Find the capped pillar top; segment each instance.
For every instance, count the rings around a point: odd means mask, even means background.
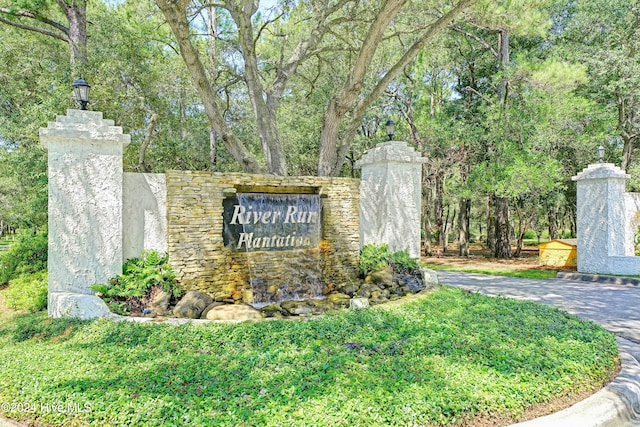
[[[597,163],[595,164],[591,164],[586,168],[575,176],[571,177],[573,181],[579,181],[595,179],[629,179],[630,175],[627,174],[620,168],[611,163]]]
[[[47,128],[40,128],[39,134],[41,143],[44,148],[48,148],[49,142],[81,142],[89,140],[95,140],[103,142],[108,142],[121,143],[124,148],[130,143],[130,135],[123,133],[122,127],[113,125],[115,121],[104,119],[102,112],[68,109],[66,116],[57,116],[55,122],[49,122]]]
[[[360,168],[366,165],[384,162],[409,163],[425,163],[429,160],[421,156],[413,147],[409,147],[405,141],[388,141],[387,142],[381,143],[370,149],[363,155],[361,159],[356,162],[356,167]]]

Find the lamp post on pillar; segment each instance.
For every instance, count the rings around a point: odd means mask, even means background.
[[[75,101],[80,105],[80,110],[87,110],[87,105],[89,101],[89,93],[90,85],[81,77],[74,81],[72,85],[74,94]]]
[[[49,122],[47,128],[40,128],[40,143],[48,152],[48,198],[49,227],[48,267],[49,317],[77,317],[86,319],[104,316],[110,313],[106,305],[89,287],[94,284],[101,283],[122,272],[122,234],[123,150],[130,142],[130,136],[123,133],[122,128],[115,126],[113,121],[104,119],[101,112],[87,111],[89,85],[82,79],[77,79],[73,85],[81,109],[69,109],[66,116],[57,116],[55,122]]]

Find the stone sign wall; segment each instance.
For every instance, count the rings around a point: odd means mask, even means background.
[[[226,174],[205,172],[171,171],[166,174],[167,196],[167,248],[171,265],[178,274],[178,279],[183,289],[203,291],[218,300],[253,302],[250,282],[252,276],[264,276],[281,277],[284,282],[289,271],[278,268],[295,252],[298,264],[296,273],[318,267],[304,264],[321,262],[321,273],[324,284],[348,281],[358,276],[359,238],[359,180],[342,178],[306,177],[285,177],[236,173]],[[273,235],[261,235],[236,229],[236,241],[228,228],[225,240],[225,199],[227,207],[227,227],[241,223],[293,226]],[[260,193],[283,197],[283,202],[263,205],[266,209],[249,209],[236,203],[239,194],[255,194]],[[314,209],[306,210],[295,207],[292,201],[293,195],[318,195],[321,199],[321,213]],[[304,230],[316,220],[321,222],[320,240],[316,245]],[[276,250],[261,250],[263,245]]]

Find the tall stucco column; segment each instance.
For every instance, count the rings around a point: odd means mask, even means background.
[[[633,256],[633,245],[628,242],[626,229],[629,222],[625,205],[625,183],[629,176],[621,169],[613,164],[607,163],[601,163],[590,165],[577,175],[571,178],[577,183],[577,264],[578,272],[591,273],[615,273],[611,269],[610,257]]]
[[[97,283],[104,283],[110,278],[122,272],[122,215],[123,169],[122,162],[123,148],[130,143],[130,136],[123,133],[121,128],[114,126],[113,120],[104,120],[101,112],[68,110],[66,116],[59,116],[45,128],[40,128],[40,142],[48,151],[48,183],[49,245],[48,265],[49,317],[78,317],[87,319],[106,315],[110,312],[103,301],[95,295],[90,286]]]
[[[422,165],[426,160],[404,141],[387,141],[369,150],[355,165],[362,168],[360,199],[360,241],[361,247],[368,244],[387,244],[392,252],[403,250],[407,250],[412,258],[420,258],[421,202],[421,187]]]

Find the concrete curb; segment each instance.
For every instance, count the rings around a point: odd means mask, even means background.
[[[577,281],[581,281],[602,283],[640,287],[640,278],[613,276],[594,274],[564,272],[557,272],[557,278],[566,280]]]
[[[25,425],[23,424],[21,424],[15,421],[0,416],[0,427],[20,427]]]
[[[618,376],[604,388],[590,397],[563,410],[549,415],[513,425],[513,427],[623,427],[640,425],[640,364],[637,359],[640,355],[640,345],[631,342],[622,338],[617,338],[622,368]]]

